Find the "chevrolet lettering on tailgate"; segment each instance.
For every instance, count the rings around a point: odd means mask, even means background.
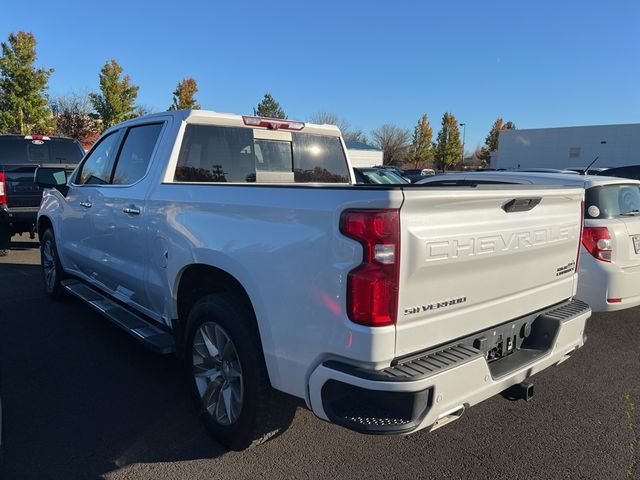
[[[526,249],[538,247],[554,243],[574,241],[580,225],[572,223],[554,227],[549,227],[519,232],[514,232],[471,237],[467,236],[444,240],[426,242],[426,261],[434,261],[481,255],[499,254],[505,252],[521,249]]]

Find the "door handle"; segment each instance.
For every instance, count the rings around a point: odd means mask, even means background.
[[[130,215],[139,215],[141,212],[140,208],[134,206],[131,206],[123,208],[123,212]]]
[[[90,208],[92,207],[92,203],[87,201],[82,201],[78,204],[82,207],[86,208]]]

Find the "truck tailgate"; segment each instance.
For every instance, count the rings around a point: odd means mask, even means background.
[[[575,265],[580,240],[582,189],[563,187],[517,186],[480,186],[475,188],[429,187],[404,189],[405,199],[400,213],[401,235],[401,254],[396,343],[396,356],[400,357],[489,328],[565,300],[573,295],[576,280]]]

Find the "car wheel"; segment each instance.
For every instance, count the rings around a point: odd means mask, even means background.
[[[41,262],[44,284],[48,295],[55,300],[61,300],[67,297],[66,292],[61,283],[66,277],[65,273],[61,266],[59,259],[53,230],[48,228],[42,236],[40,244],[41,258]]]
[[[185,362],[192,386],[192,392],[207,428],[220,443],[233,450],[241,450],[263,443],[284,431],[291,422],[295,413],[295,404],[291,398],[274,390],[270,384],[259,338],[252,314],[231,296],[220,294],[213,294],[204,297],[193,306],[188,317],[185,357]]]

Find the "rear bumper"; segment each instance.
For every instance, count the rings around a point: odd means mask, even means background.
[[[640,267],[622,268],[615,264],[598,261],[589,254],[583,251],[581,257],[577,292],[575,297],[591,305],[594,312],[611,312],[634,307],[640,305]],[[614,302],[607,301],[611,299],[620,299]]]
[[[433,430],[459,417],[465,409],[525,380],[533,374],[564,361],[585,343],[584,329],[592,310],[580,301],[571,301],[537,315],[528,341],[518,351],[489,364],[482,352],[468,345],[467,339],[399,362],[389,368],[379,371],[365,370],[335,361],[324,362],[315,369],[309,379],[309,403],[314,413],[320,418],[363,433],[386,434],[410,433],[425,428]]]
[[[35,225],[39,208],[38,206],[34,207],[8,207],[5,205],[0,206],[0,224],[26,224]]]

